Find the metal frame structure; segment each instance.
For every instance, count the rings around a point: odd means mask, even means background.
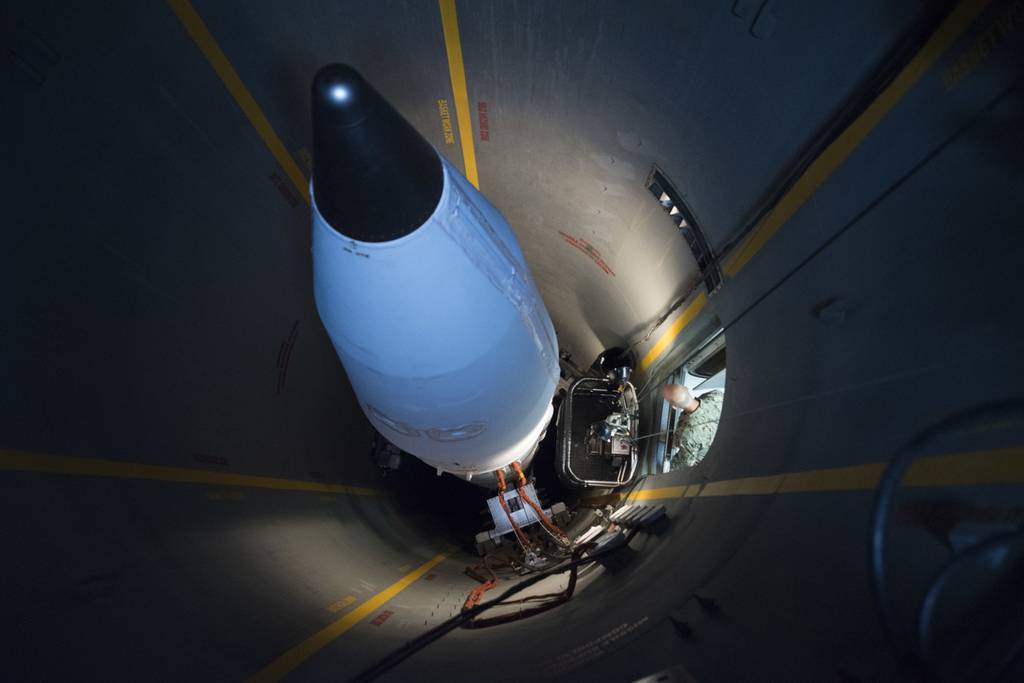
[[[587,479],[574,473],[571,465],[572,425],[573,400],[579,395],[611,395],[618,394],[620,402],[625,402],[624,396],[628,392],[631,398],[632,406],[623,406],[629,418],[629,431],[632,438],[636,437],[638,429],[638,406],[635,388],[629,381],[624,382],[624,391],[619,393],[611,380],[603,377],[583,377],[573,384],[559,410],[559,418],[557,422],[560,428],[564,425],[560,435],[558,462],[560,471],[571,484],[585,488],[617,488],[630,482],[635,474],[638,462],[638,449],[635,442],[630,443],[630,455],[619,470],[619,476],[614,480]]]

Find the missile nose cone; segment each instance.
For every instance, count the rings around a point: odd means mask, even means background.
[[[393,240],[415,231],[434,212],[443,190],[443,171],[437,152],[359,73],[347,65],[334,64],[323,67],[316,75],[312,85],[313,150],[313,190],[315,207],[327,223],[340,234],[360,241],[381,242]]]

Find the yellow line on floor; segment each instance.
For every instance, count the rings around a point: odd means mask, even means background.
[[[463,155],[466,178],[479,190],[479,182],[476,162],[472,121],[470,112],[455,0],[439,0],[443,31],[448,60],[450,77],[455,105],[456,118]]]
[[[260,108],[215,40],[202,19],[188,0],[167,0],[167,4],[177,17],[203,54],[263,141],[308,205],[310,201],[308,182],[298,165],[276,133]]]
[[[883,462],[861,465],[709,482],[705,485],[693,484],[640,490],[629,495],[627,500],[636,501],[678,498],[784,494],[789,493],[853,491],[871,491],[876,488],[886,466]],[[908,487],[957,486],[987,484],[1024,483],[1024,447],[966,452],[919,458],[910,466],[901,485]]]
[[[921,459],[913,463],[908,470],[903,482],[904,486],[921,487],[1002,483],[1024,483],[1024,448],[1008,448],[996,450],[944,455]]]
[[[823,151],[757,226],[725,264],[724,271],[730,277],[734,277],[778,231],[868,136],[883,119],[934,64],[945,51],[968,29],[990,0],[963,0],[953,10],[909,63],[869,106],[866,110]]]
[[[831,143],[760,222],[726,261],[723,268],[728,277],[735,277],[743,268],[847,158],[939,58],[967,29],[991,0],[962,0],[909,63],[858,118]],[[695,315],[680,324],[681,316],[658,340],[645,356],[641,364],[641,370],[645,370],[666,350]]]
[[[387,491],[365,487],[241,474],[100,459],[59,456],[5,449],[0,449],[0,471],[15,471],[171,482],[216,485],[281,490],[338,493],[356,495],[385,495]]]
[[[249,683],[265,683],[279,680],[291,672],[313,655],[352,628],[406,588],[446,558],[446,554],[439,554],[381,592],[359,605],[347,614],[287,651],[262,670],[249,679]]]
[[[685,492],[688,487],[686,484],[681,486],[663,487],[638,490],[629,495],[627,499],[630,501],[650,500],[672,498],[680,498],[685,496]]]
[[[687,306],[679,316],[661,336],[642,359],[640,369],[645,371],[665,352],[680,333],[703,309],[707,302],[707,296],[705,292],[700,292],[696,298]]]

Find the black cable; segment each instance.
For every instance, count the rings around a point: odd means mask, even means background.
[[[924,13],[919,21],[910,27],[882,59],[879,66],[846,100],[796,156],[796,160],[777,177],[779,178],[749,214],[739,230],[733,231],[717,249],[710,267],[719,268],[732,249],[736,248],[765,218],[831,144],[861,116],[912,60],[950,12],[954,3],[949,0],[922,5]]]
[[[624,543],[603,550],[583,558],[565,563],[549,570],[535,574],[511,587],[499,596],[458,614],[393,651],[370,667],[351,679],[352,683],[362,683],[374,680],[420,650],[427,646],[481,613],[546,578],[597,560],[618,550],[624,545],[629,543],[640,529],[635,527],[627,533]]]
[[[907,65],[945,17],[952,2],[944,0],[931,8],[924,18],[910,29],[882,61],[881,65],[848,99],[806,146],[782,178],[754,210],[751,217],[744,221],[743,227],[732,234],[713,253],[711,262],[695,280],[683,295],[674,300],[643,337],[629,344],[628,351],[647,341],[653,334],[704,282],[704,276],[710,269],[718,270],[728,254],[751,233],[795,184],[808,168],[871,104]]]
[[[869,552],[868,563],[872,590],[884,635],[890,644],[902,670],[912,668],[922,663],[911,638],[905,633],[901,633],[897,625],[897,616],[889,595],[886,570],[887,562],[887,531],[897,489],[911,463],[916,457],[917,448],[904,447],[897,454],[883,472],[876,493],[869,526]]]
[[[1024,83],[1024,79],[1017,79],[980,109],[950,135],[909,169],[824,242],[803,258],[776,282],[761,293],[731,320],[722,323],[722,331],[727,332],[810,262],[834,243],[871,211],[879,205],[920,170],[965,133],[984,115],[990,112],[1009,95],[1020,88]],[[699,280],[682,298],[676,300],[668,311],[642,339],[630,345],[630,349],[647,340],[653,333],[673,312],[679,308],[701,283]],[[655,377],[652,373],[638,393],[638,397],[646,397],[646,392]]]
[[[578,565],[572,565],[567,588],[559,593],[530,596],[514,601],[499,603],[504,606],[523,605],[534,600],[544,601],[540,604],[523,610],[521,606],[519,612],[483,619],[475,618],[462,624],[463,628],[471,629],[491,627],[525,619],[547,611],[567,602],[571,599],[574,593],[578,576]],[[582,555],[582,548],[573,553],[574,561]]]
[[[1005,544],[1024,541],[1024,528],[1012,532],[996,535],[978,543],[952,558],[937,574],[930,585],[920,608],[916,632],[922,658],[932,664],[932,669],[946,673],[946,679],[982,683],[1003,680],[1001,677],[1024,651],[1024,631],[1020,632],[1004,651],[1002,656],[994,660],[990,656],[987,661],[979,661],[976,650],[971,657],[971,665],[967,670],[931,663],[943,656],[942,645],[928,638],[935,635],[935,604],[949,584],[949,578],[961,563],[972,558],[983,557],[992,552],[992,548],[1005,549]],[[984,625],[972,623],[970,627],[971,634],[982,634],[982,638],[989,639],[994,634],[981,630]]]
[[[1012,424],[1020,421],[1024,403],[1020,398],[1006,401],[983,404],[942,419],[923,431],[899,449],[882,474],[874,499],[868,530],[868,556],[867,561],[871,588],[884,635],[905,675],[922,674],[929,678],[936,678],[936,674],[924,654],[917,635],[898,626],[898,619],[889,590],[886,568],[888,559],[887,535],[896,493],[903,478],[913,461],[919,457],[927,445],[938,437],[961,431],[967,431],[1001,424]]]
[[[1024,78],[1018,78],[975,113],[965,122],[917,162],[823,242],[806,255],[779,279],[748,304],[733,319],[722,323],[722,330],[727,332],[772,294],[779,289],[808,264],[836,242],[873,210],[915,176],[917,172],[937,157],[963,135],[985,115],[989,113],[1009,95],[1013,93],[1024,84]]]

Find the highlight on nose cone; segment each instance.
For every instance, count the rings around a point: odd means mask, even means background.
[[[430,217],[437,205],[443,189],[443,172],[437,152],[354,68],[342,64],[331,64],[319,70],[312,83],[313,165],[312,187],[315,208],[333,229],[344,236],[363,242],[384,242],[397,239],[414,231]]]

